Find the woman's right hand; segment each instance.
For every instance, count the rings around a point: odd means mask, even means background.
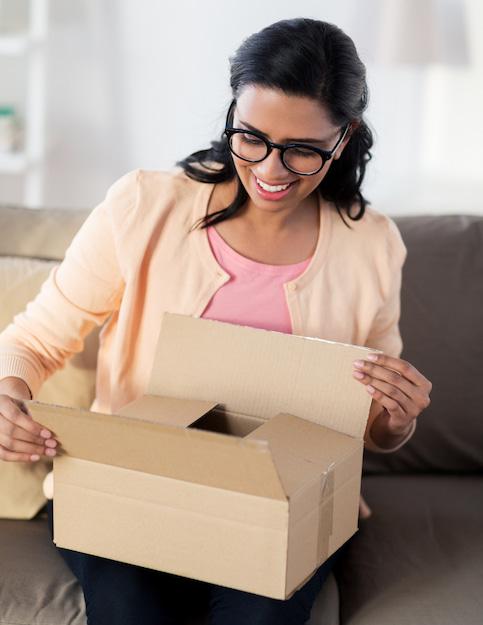
[[[56,455],[57,442],[53,437],[51,432],[33,420],[22,399],[30,399],[30,393],[26,384],[27,393],[18,393],[18,384],[12,392],[7,394],[4,382],[8,381],[3,379],[0,385],[0,460],[23,462],[37,462],[43,455],[51,458]]]

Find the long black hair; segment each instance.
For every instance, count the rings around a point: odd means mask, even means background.
[[[245,86],[252,85],[280,90],[289,95],[310,97],[323,104],[328,110],[333,123],[341,127],[353,122],[352,134],[339,159],[335,160],[318,187],[318,191],[324,199],[333,203],[345,224],[343,212],[353,221],[363,218],[367,201],[360,191],[373,142],[372,133],[363,118],[368,98],[365,67],[359,58],[352,39],[339,28],[326,22],[305,18],[297,18],[277,22],[248,37],[230,59],[230,83],[234,102]],[[189,177],[201,182],[214,183],[237,179],[237,195],[229,206],[202,218],[198,225],[204,228],[230,218],[246,203],[248,195],[236,171],[226,137],[223,133],[220,140],[212,141],[210,148],[195,152],[177,163]],[[357,215],[351,215],[351,209],[355,203],[358,207]],[[228,123],[232,123],[233,111]]]

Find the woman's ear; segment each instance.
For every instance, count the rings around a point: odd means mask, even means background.
[[[337,160],[339,159],[345,147],[350,140],[352,135],[360,125],[359,121],[356,120],[351,122],[345,138],[344,139],[334,155],[333,159]]]

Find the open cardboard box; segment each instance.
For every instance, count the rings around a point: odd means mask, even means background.
[[[280,599],[289,598],[333,552],[357,531],[364,434],[371,398],[352,377],[352,361],[375,350],[172,314],[164,314],[147,394],[123,408],[117,416],[27,401],[32,417],[53,431],[63,447],[54,461],[54,542],[63,547]]]

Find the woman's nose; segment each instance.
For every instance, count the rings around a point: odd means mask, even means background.
[[[261,162],[257,166],[255,172],[256,175],[263,180],[269,182],[279,182],[291,180],[294,176],[285,167],[282,162],[280,151],[274,148],[269,155]]]

